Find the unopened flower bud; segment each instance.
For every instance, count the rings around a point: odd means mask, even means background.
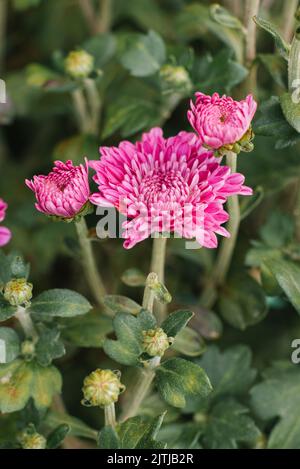
[[[76,50],[78,51],[73,51],[69,53],[65,60],[65,69],[67,73],[71,76],[76,79],[87,78],[93,70],[94,66],[94,57],[87,52],[83,50]]]
[[[166,350],[169,348],[172,341],[161,328],[151,329],[152,330],[143,331],[143,348],[146,353],[151,356],[163,356]]]
[[[21,345],[21,353],[24,357],[29,358],[31,358],[34,354],[35,350],[35,346],[33,341],[31,340],[25,340]]]
[[[148,275],[146,282],[146,285],[153,293],[155,297],[160,303],[167,304],[171,302],[172,301],[172,297],[165,285],[158,280],[158,277],[156,273],[152,272]]]
[[[18,439],[23,449],[45,449],[46,447],[46,442],[47,444],[46,438],[42,435],[34,431],[28,429],[21,433],[21,434]]]
[[[19,279],[14,279],[10,281],[5,285],[4,290],[4,298],[13,306],[19,306],[24,304],[28,304],[32,297],[32,293],[33,285],[27,282],[25,278]]]
[[[180,66],[168,65],[164,65],[160,71],[160,76],[163,81],[168,87],[177,88],[183,88],[189,90],[191,87],[191,81],[189,75],[187,71],[184,67]]]
[[[119,394],[125,390],[125,386],[120,382],[120,373],[110,370],[97,369],[85,378],[84,381],[82,390],[84,395],[84,399],[82,403],[89,406],[99,406],[104,407],[114,403],[118,401]]]

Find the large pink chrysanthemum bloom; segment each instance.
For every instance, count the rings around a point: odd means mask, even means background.
[[[1,226],[0,227],[0,247],[4,246],[5,245],[10,241],[11,237],[11,232],[8,228]],[[0,198],[0,222],[4,221],[6,213],[7,205],[3,200],[3,199]]]
[[[227,146],[233,146],[239,142],[247,144],[252,137],[251,126],[251,122],[256,111],[257,105],[252,95],[248,95],[245,100],[239,101],[234,101],[231,97],[223,96],[221,98],[217,92],[210,96],[197,92],[195,105],[191,100],[191,110],[188,111],[188,120],[199,136],[201,143],[211,149],[219,149],[222,147],[232,148]],[[243,150],[248,150],[245,144]],[[235,152],[238,149],[234,148]]]
[[[203,246],[214,249],[217,245],[216,233],[225,236],[230,235],[221,225],[229,219],[223,206],[229,196],[234,194],[251,195],[252,190],[244,185],[244,176],[237,173],[231,174],[229,167],[220,165],[220,159],[215,158],[212,152],[205,150],[194,133],[181,132],[177,136],[165,139],[160,128],[154,128],[148,133],[144,134],[141,141],[134,144],[124,140],[118,147],[100,147],[101,160],[88,163],[96,172],[94,179],[100,191],[92,195],[90,199],[92,203],[105,207],[114,206],[128,218],[123,224],[125,241],[124,248],[130,248],[155,232],[174,232],[187,239],[195,239]]]
[[[88,164],[87,159],[85,165],[74,166],[72,161],[70,159],[65,163],[56,160],[53,170],[47,176],[43,175],[34,176],[32,180],[26,180],[26,185],[34,192],[37,201],[35,205],[37,210],[50,216],[58,217],[67,220],[72,220],[77,216],[83,213],[89,201],[90,191],[88,177]]]

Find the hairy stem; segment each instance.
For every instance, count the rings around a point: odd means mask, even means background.
[[[89,130],[92,134],[96,135],[98,134],[100,118],[101,106],[101,102],[99,94],[94,80],[87,78],[84,82],[85,88],[86,90],[90,113],[90,119]]]
[[[0,3],[0,72],[2,72],[3,66],[3,60],[5,49],[5,37],[6,29],[7,9],[7,0],[1,0]]]
[[[288,43],[291,41],[293,34],[295,22],[295,13],[298,6],[299,0],[285,0],[283,5],[282,18],[282,33],[284,38]]]
[[[158,277],[158,282],[164,283],[164,273],[165,265],[166,249],[167,237],[159,236],[155,238],[154,237],[153,242],[152,258],[151,261],[150,272],[154,272]],[[157,314],[158,322],[163,321],[166,315],[166,305],[160,303],[155,300],[154,307]]]
[[[112,0],[100,0],[99,14],[98,16],[96,29],[98,34],[102,34],[107,33],[110,29],[111,25],[112,13]]]
[[[78,3],[90,31],[92,35],[96,35],[97,33],[97,25],[95,11],[93,5],[92,0],[78,0]]]
[[[139,376],[135,386],[130,395],[131,397],[130,401],[127,404],[121,416],[120,420],[123,421],[135,416],[138,412],[141,405],[144,399],[148,394],[150,390],[155,374],[154,370],[160,363],[160,357],[154,357],[150,362],[149,366],[145,367],[143,370],[139,371]]]
[[[85,275],[91,290],[93,294],[95,299],[100,306],[103,306],[103,297],[106,293],[104,285],[101,277],[99,273],[96,265],[94,256],[90,240],[88,236],[88,229],[84,217],[81,217],[80,221],[75,223],[80,244],[82,253],[82,262]]]
[[[78,125],[79,128],[82,133],[88,133],[90,129],[90,118],[87,107],[86,100],[84,94],[82,90],[78,88],[73,91],[72,94],[73,103],[74,105],[77,117]]]
[[[237,238],[240,222],[240,211],[238,197],[237,195],[234,195],[228,198],[227,207],[230,218],[228,223],[227,228],[230,234],[230,238],[224,238],[222,241],[214,271],[214,277],[216,285],[218,286],[223,284],[227,275],[231,262]],[[232,173],[236,173],[237,161],[237,155],[232,152],[228,152],[226,158],[226,163],[230,168]]]
[[[214,305],[217,297],[217,290],[224,282],[226,278],[231,262],[237,238],[240,222],[240,211],[238,197],[237,195],[233,195],[228,198],[227,204],[227,208],[230,218],[227,225],[227,228],[230,234],[230,238],[224,238],[219,249],[216,262],[209,280],[201,296],[200,301],[201,305],[209,309]],[[237,160],[237,155],[232,152],[227,152],[226,159],[226,163],[230,168],[232,173],[236,172]]]
[[[21,325],[26,337],[26,338],[37,339],[38,335],[32,320],[29,313],[27,311],[25,307],[18,306],[17,311],[15,314],[16,319],[18,320]]]
[[[104,407],[105,421],[105,426],[110,426],[114,428],[116,426],[116,422],[115,407],[114,403],[111,404]]]
[[[256,57],[256,25],[254,21],[253,22],[253,17],[258,14],[260,4],[260,0],[246,0],[245,19],[245,24],[247,31],[246,37],[245,56],[246,65],[250,67],[252,63]]]

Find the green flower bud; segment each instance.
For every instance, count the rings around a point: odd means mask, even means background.
[[[24,357],[28,358],[32,358],[34,354],[35,350],[35,346],[33,341],[29,340],[25,340],[21,345],[21,353]]]
[[[65,69],[68,74],[75,79],[87,78],[93,70],[94,66],[94,57],[85,51],[83,50],[76,50],[78,51],[73,51],[69,53],[65,60]]]
[[[143,348],[146,353],[151,356],[163,356],[166,350],[169,348],[172,341],[161,328],[152,329],[147,331],[143,331]]]
[[[114,403],[118,401],[119,394],[125,390],[125,386],[120,382],[120,373],[112,370],[106,370],[98,369],[94,371],[84,379],[83,387],[82,389],[84,396],[83,404],[89,406],[97,406],[104,407]]]
[[[5,285],[4,290],[4,298],[13,306],[19,306],[24,304],[27,305],[32,297],[32,293],[33,285],[27,282],[25,278],[19,279],[14,279],[10,281]]]
[[[45,437],[35,431],[30,427],[30,428],[21,433],[18,438],[20,444],[23,449],[44,449],[46,448],[46,444],[47,442]]]
[[[167,87],[181,89],[189,90],[191,87],[191,83],[189,75],[187,71],[184,67],[180,66],[168,65],[164,65],[160,71],[160,76],[163,81]]]

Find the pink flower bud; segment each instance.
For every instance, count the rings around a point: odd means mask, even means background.
[[[42,175],[34,176],[32,180],[26,180],[26,185],[34,192],[37,201],[35,205],[39,211],[48,215],[58,217],[70,221],[78,215],[82,214],[89,200],[90,192],[88,177],[88,161],[86,160],[85,165],[74,166],[72,161],[69,160],[65,163],[56,160],[53,170],[46,176]]]
[[[251,122],[256,111],[257,105],[252,95],[248,95],[246,99],[241,101],[235,101],[230,97],[224,96],[220,97],[218,93],[214,93],[211,97],[199,92],[196,95],[196,103],[191,102],[191,110],[188,111],[188,118],[190,123],[198,134],[202,144],[211,149],[219,149],[224,146],[233,145],[243,139],[251,127]]]
[[[5,245],[10,241],[11,237],[11,233],[9,229],[5,227],[1,226],[0,227],[0,247],[4,246]],[[0,222],[4,221],[6,213],[7,205],[3,200],[3,199],[0,198]]]

